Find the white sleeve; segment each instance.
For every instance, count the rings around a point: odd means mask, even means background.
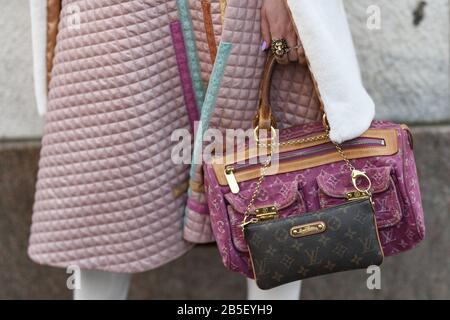
[[[306,54],[309,60],[312,72],[316,80],[324,106],[330,126],[330,139],[339,143],[357,137],[368,129],[374,117],[375,109],[374,103],[363,86],[354,47],[343,4],[341,0],[286,0],[289,6]]]

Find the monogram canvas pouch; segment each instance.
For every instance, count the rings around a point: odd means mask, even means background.
[[[269,289],[293,281],[335,272],[365,268],[371,265],[380,265],[383,260],[383,253],[379,238],[372,204],[370,199],[350,201],[335,207],[325,209],[309,214],[271,220],[247,225],[244,230],[245,239],[247,243],[257,285],[262,289]]]

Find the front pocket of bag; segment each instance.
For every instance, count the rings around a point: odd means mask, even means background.
[[[278,208],[278,218],[282,218],[294,215],[301,214],[306,212],[306,206],[302,192],[297,181],[292,181],[286,182],[278,181],[272,182],[268,181],[264,181],[254,204],[254,208],[260,208],[274,206]],[[251,200],[255,187],[256,183],[252,183],[249,189],[241,190],[238,194],[228,193],[224,195],[227,203],[227,211],[230,224],[232,239],[233,244],[238,251],[243,252],[248,252],[247,246],[242,229],[240,225],[244,218],[244,214],[247,207]]]
[[[393,167],[389,166],[364,169],[372,183],[372,196],[374,204],[374,209],[378,228],[381,229],[390,227],[399,223],[402,218],[402,209],[401,200],[397,188],[395,171]],[[326,208],[335,206],[343,203],[347,201],[346,194],[355,190],[351,182],[350,175],[348,172],[340,173],[329,173],[323,170],[317,178],[319,203],[321,208]]]

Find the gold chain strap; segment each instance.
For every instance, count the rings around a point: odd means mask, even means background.
[[[258,180],[250,201],[244,213],[244,218],[240,226],[243,228],[250,223],[253,223],[259,221],[255,218],[251,218],[249,221],[250,216],[250,212],[260,191],[263,180],[270,165],[274,146],[282,146],[307,143],[324,140],[328,138],[329,140],[329,127],[325,126],[325,133],[318,136],[309,137],[287,141],[279,143],[262,143],[257,138],[257,147],[269,147],[270,149],[266,160],[261,167],[261,175]],[[353,184],[358,191],[365,192],[370,196],[370,191],[371,185],[370,180],[364,172],[356,170],[347,157],[344,152],[341,145],[332,141],[330,140],[334,145],[337,151],[344,161],[347,168],[350,170]],[[370,185],[364,190],[359,189],[356,184],[356,179],[361,176],[367,179]]]
[[[244,213],[244,218],[241,224],[241,227],[244,228],[248,223],[252,223],[255,222],[255,218],[251,219],[252,220],[247,221],[250,215],[250,211],[256,199],[259,194],[261,186],[265,176],[267,169],[268,169],[271,162],[272,155],[273,149],[273,143],[272,143],[268,145],[270,146],[270,148],[269,155],[268,153],[267,158],[262,166],[261,170],[261,174],[257,181],[255,189],[253,193],[250,201],[246,208],[245,212]],[[259,147],[259,142],[258,145]]]
[[[343,150],[341,145],[333,142],[333,145],[334,143],[336,149],[344,161],[348,169],[352,172],[357,169],[351,164],[349,160],[346,156]]]
[[[268,168],[269,168],[271,161],[274,146],[286,146],[290,145],[307,143],[312,142],[324,140],[330,137],[327,131],[326,133],[318,136],[308,137],[299,139],[289,140],[284,142],[276,143],[273,142],[269,143],[263,143],[257,140],[257,147],[269,147],[269,154],[266,160],[263,164],[261,168],[261,174],[257,181],[255,189],[253,193],[250,201],[245,210],[243,222],[241,223],[241,227],[245,227],[247,224],[255,222],[255,218],[248,220],[250,216],[250,212],[258,195],[259,195],[260,189]]]

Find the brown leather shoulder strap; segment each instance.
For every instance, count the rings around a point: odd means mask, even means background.
[[[271,79],[273,72],[274,67],[277,63],[275,57],[272,53],[269,53],[265,64],[263,73],[260,84],[258,113],[257,114],[254,123],[254,127],[258,126],[259,129],[263,129],[270,130],[270,126],[276,127],[276,122],[272,115],[270,103],[270,93]]]

